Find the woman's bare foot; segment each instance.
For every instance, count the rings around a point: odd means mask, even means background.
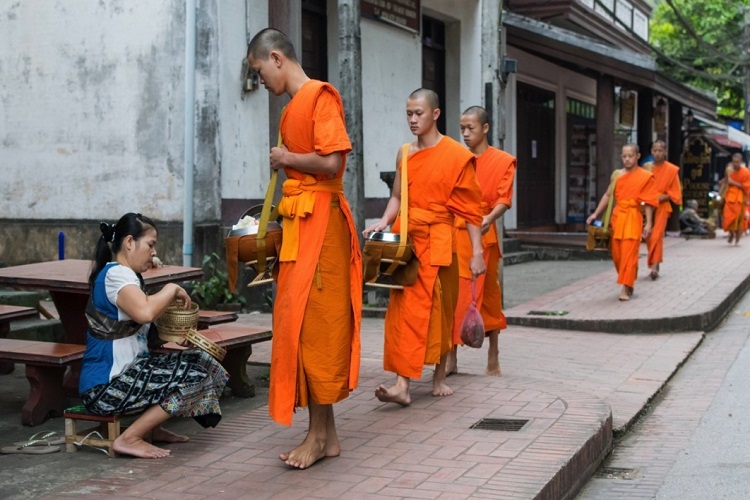
[[[381,402],[393,402],[407,407],[411,402],[408,388],[403,387],[398,384],[388,388],[381,384],[375,389],[375,395]]]
[[[311,466],[319,460],[323,458],[337,456],[340,454],[340,446],[336,445],[335,449],[332,449],[327,446],[325,441],[307,437],[300,446],[289,452],[280,454],[279,458],[289,466],[300,469],[305,469]]]
[[[188,436],[174,433],[160,426],[152,430],[152,441],[156,442],[175,443],[182,443],[187,442],[191,439]]]
[[[114,451],[120,454],[128,455],[140,458],[164,458],[170,456],[171,450],[157,447],[145,441],[139,436],[134,436],[120,435],[112,444]]]

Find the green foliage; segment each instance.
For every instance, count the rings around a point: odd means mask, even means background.
[[[670,0],[692,29],[705,43],[700,43],[683,25],[667,0],[661,0],[655,9],[650,24],[650,43],[670,57],[693,69],[692,71],[659,57],[659,63],[665,73],[682,82],[711,91],[717,95],[719,115],[739,119],[743,117],[743,63],[748,57],[741,49],[743,36],[744,16],[742,12],[743,6],[750,6],[750,0]]]
[[[228,282],[228,274],[224,269],[223,262],[220,256],[215,252],[203,258],[202,265],[204,272],[204,278],[200,281],[193,281],[192,291],[191,296],[193,300],[199,303],[202,308],[212,309],[218,304],[240,304],[244,306],[247,303],[245,297],[229,291]]]

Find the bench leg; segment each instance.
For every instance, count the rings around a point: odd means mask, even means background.
[[[74,441],[77,434],[76,429],[76,420],[71,418],[65,418],[65,425],[66,447],[66,453],[72,453],[77,452],[77,446],[71,441]]]
[[[15,367],[14,363],[12,361],[5,359],[0,359],[0,374],[9,374],[13,372]],[[10,331],[10,321],[2,321],[0,324],[0,338],[6,338]]]
[[[66,399],[63,393],[62,381],[65,370],[64,366],[57,367],[47,366],[38,366],[26,364],[26,376],[30,386],[29,396],[22,408],[22,425],[33,426],[43,423],[52,412],[62,415],[66,404]]]
[[[247,362],[252,352],[252,345],[246,347],[230,349],[221,363],[230,375],[228,385],[232,391],[233,396],[237,397],[248,398],[255,396],[255,386],[250,380],[247,375]]]

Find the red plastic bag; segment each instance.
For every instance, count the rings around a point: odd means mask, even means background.
[[[481,315],[477,308],[476,301],[476,280],[472,280],[471,291],[472,289],[472,301],[462,322],[461,327],[460,334],[462,342],[466,345],[473,348],[481,348],[485,335],[485,330],[483,320]]]

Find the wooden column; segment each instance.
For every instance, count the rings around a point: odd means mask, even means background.
[[[338,57],[340,85],[338,89],[343,99],[347,129],[352,146],[352,152],[348,155],[344,183],[345,194],[351,206],[356,228],[364,228],[365,222],[365,204],[363,154],[362,70],[360,19],[360,0],[338,0]]]
[[[301,21],[302,13],[301,0],[268,0],[269,22],[269,27],[276,28],[289,36],[294,46],[297,57],[301,62]],[[271,147],[276,146],[278,136],[281,113],[282,108],[288,103],[289,97],[285,94],[279,97],[269,94],[269,143]],[[279,199],[281,194],[281,186],[285,177],[283,170],[280,170],[279,179],[277,183],[274,199]]]
[[[600,75],[597,81],[596,126],[597,136],[596,140],[597,190],[597,198],[601,197],[608,187],[611,173],[618,166],[613,164],[614,130],[614,79],[608,75]]]
[[[650,154],[650,148],[653,141],[653,114],[654,110],[653,99],[653,91],[650,89],[642,89],[638,91],[637,106],[637,142],[640,148],[641,160]]]

